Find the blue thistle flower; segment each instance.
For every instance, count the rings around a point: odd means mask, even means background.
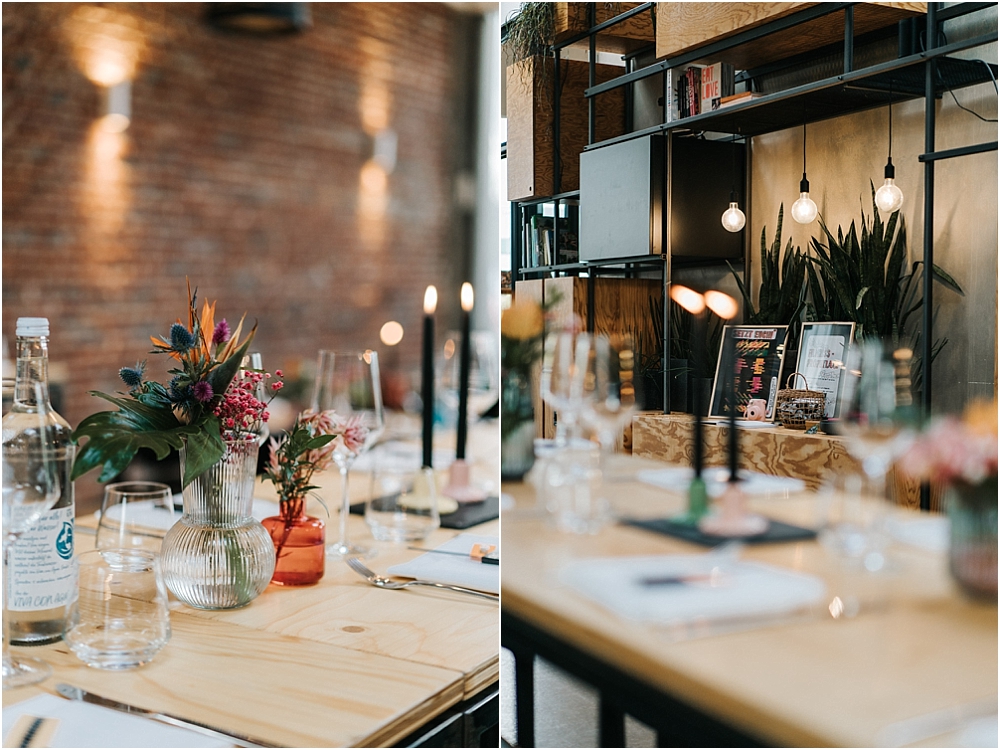
[[[141,386],[142,380],[144,373],[146,361],[136,363],[135,367],[122,367],[119,371],[119,375],[122,381],[128,386],[131,391]]]
[[[168,382],[168,396],[172,403],[179,404],[189,399],[190,395],[190,385],[181,385],[182,375],[177,375]]]
[[[172,349],[177,352],[182,354],[188,351],[195,343],[195,336],[190,332],[180,323],[175,323],[171,326],[170,333],[170,341]]]

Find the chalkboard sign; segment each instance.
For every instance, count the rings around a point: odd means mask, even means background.
[[[759,419],[762,406],[764,419],[769,421],[773,418],[775,403],[785,346],[787,326],[724,326],[721,348],[714,383],[709,417],[728,418],[730,400],[725,395],[730,380],[726,376],[728,367],[735,377],[735,383],[737,419]]]
[[[823,391],[826,395],[825,404],[825,418],[833,418],[840,415],[840,397],[843,387],[842,376],[854,333],[855,324],[850,322],[833,322],[831,323],[803,323],[796,371],[800,372],[807,381],[809,390]],[[792,387],[804,387],[800,382]]]

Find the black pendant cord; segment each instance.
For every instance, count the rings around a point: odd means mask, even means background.
[[[803,128],[803,178],[805,178],[806,172],[806,124],[804,121]]]
[[[888,130],[889,136],[888,159],[891,164],[892,136],[892,80],[890,77],[889,88],[889,94],[890,98],[888,110]]]

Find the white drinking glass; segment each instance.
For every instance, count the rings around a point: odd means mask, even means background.
[[[430,467],[421,467],[419,461],[402,462],[387,456],[377,456],[371,479],[371,491],[365,507],[365,519],[375,540],[397,542],[422,540],[440,526],[439,507],[439,494],[435,485],[434,472]]]
[[[319,354],[316,380],[311,408],[315,411],[334,410],[341,423],[354,431],[350,439],[338,438],[333,456],[341,475],[341,510],[339,522],[339,537],[336,542],[327,546],[327,557],[344,559],[348,556],[365,554],[370,550],[348,542],[347,523],[350,510],[349,487],[349,470],[358,456],[367,451],[379,440],[385,428],[385,418],[382,401],[377,353],[370,350],[362,352],[338,352],[323,350]]]

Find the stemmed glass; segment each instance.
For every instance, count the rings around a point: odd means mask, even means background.
[[[47,418],[46,401],[40,387],[36,385],[37,427],[9,437],[4,435],[2,450],[3,562],[4,609],[8,610],[6,597],[10,595],[9,576],[10,552],[21,536],[33,526],[46,511],[52,508],[61,496],[59,467],[71,465],[75,446],[55,447],[53,429]],[[3,619],[2,685],[4,689],[29,685],[42,681],[51,674],[51,668],[44,661],[30,657],[14,657],[9,650],[9,620]]]
[[[577,434],[577,427],[584,400],[584,382],[591,339],[589,334],[564,331],[549,334],[545,340],[540,387],[541,398],[558,413],[555,442],[558,448],[564,448]]]
[[[884,551],[886,541],[882,526],[886,510],[886,476],[892,465],[907,448],[913,439],[915,410],[910,389],[910,369],[911,350],[868,338],[852,348],[847,358],[844,376],[844,405],[837,429],[845,438],[847,451],[860,463],[867,482],[867,492],[858,480],[845,486],[839,496],[840,513],[824,535],[825,543],[833,548],[846,564],[860,563],[871,574],[884,568],[886,561]]]
[[[382,401],[377,353],[370,350],[362,352],[337,352],[322,350],[319,354],[316,383],[312,403],[313,411],[333,410],[349,434],[337,440],[333,457],[341,475],[342,496],[338,542],[326,546],[327,557],[344,559],[350,555],[363,555],[369,550],[348,542],[347,523],[350,510],[349,487],[349,471],[357,457],[371,448],[381,436],[385,426],[385,420]]]
[[[633,336],[625,334],[593,336],[587,359],[583,388],[581,420],[595,432],[602,448],[602,472],[606,464],[606,457],[615,447],[625,427],[638,407],[642,397],[642,382],[638,375],[635,348]]]

